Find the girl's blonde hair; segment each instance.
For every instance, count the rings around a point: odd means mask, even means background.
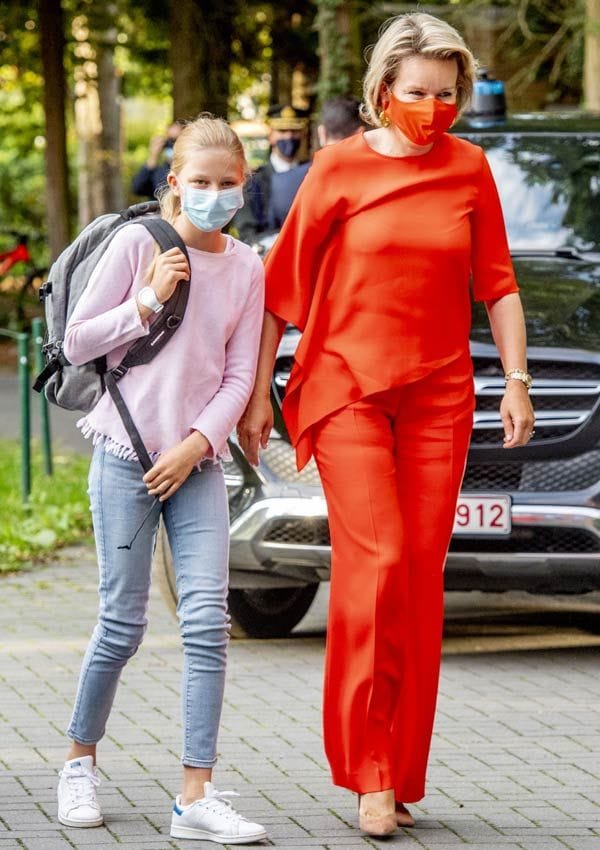
[[[473,55],[458,32],[444,21],[426,13],[407,13],[388,20],[381,28],[378,41],[373,47],[363,85],[363,103],[360,111],[364,120],[375,127],[383,126],[379,116],[384,106],[384,94],[386,89],[391,89],[399,73],[402,60],[408,57],[417,56],[433,59],[456,60],[458,70],[456,103],[459,114],[466,108],[471,97],[476,74],[477,64]]]
[[[177,176],[185,165],[188,155],[199,150],[210,148],[222,149],[230,152],[232,158],[238,161],[246,180],[250,172],[241,140],[235,132],[224,119],[216,117],[209,113],[202,113],[193,121],[186,123],[175,142],[173,150],[173,157],[171,165],[171,172]],[[158,197],[160,205],[161,215],[164,219],[173,224],[181,211],[181,199],[172,192],[171,187],[167,185],[160,190]]]

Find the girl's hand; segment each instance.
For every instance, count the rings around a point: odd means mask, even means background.
[[[274,418],[270,398],[262,396],[256,397],[252,396],[244,413],[237,426],[237,434],[240,445],[249,463],[256,467],[259,463],[259,447],[266,448],[273,425]]]
[[[193,432],[190,436],[177,445],[161,455],[150,471],[142,477],[147,486],[149,495],[158,496],[161,502],[171,497],[186,480],[194,467],[210,450],[210,444],[206,437],[198,432]]]
[[[178,282],[182,279],[189,280],[190,276],[189,266],[184,254],[180,249],[176,247],[158,255],[155,261],[150,285],[154,290],[159,301],[164,304],[173,293]]]
[[[500,406],[500,411],[505,433],[503,448],[512,448],[526,445],[533,434],[533,429],[535,422],[535,417],[527,389],[521,381],[511,380],[507,383],[505,393]]]

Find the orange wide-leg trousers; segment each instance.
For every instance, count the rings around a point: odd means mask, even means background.
[[[313,449],[327,500],[332,546],[331,584],[324,685],[324,741],[334,783],[361,793],[393,788],[397,801],[414,802],[423,797],[438,686],[443,620],[443,572],[472,427],[473,385],[470,367],[463,360],[437,370],[421,380],[354,402],[319,421],[311,431]]]

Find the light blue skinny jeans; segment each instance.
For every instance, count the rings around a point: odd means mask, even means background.
[[[223,699],[229,626],[227,608],[229,535],[227,495],[221,465],[204,462],[166,502],[161,503],[149,496],[142,478],[143,472],[139,463],[121,459],[105,452],[101,443],[96,446],[90,468],[89,490],[99,567],[99,617],[83,661],[73,713],[67,734],[76,742],[89,745],[97,743],[103,737],[122,669],[141,644],[147,624],[147,609],[151,577],[151,565],[159,519],[162,512],[174,560],[178,598],[177,610],[184,649],[182,688],[183,765],[210,769],[215,764],[218,731]],[[146,516],[146,520],[130,549],[120,547],[129,544]]]

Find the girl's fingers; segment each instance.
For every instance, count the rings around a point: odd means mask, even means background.
[[[169,489],[160,496],[159,501],[161,502],[165,501],[173,495],[179,488],[181,482],[174,482],[169,488]]]

